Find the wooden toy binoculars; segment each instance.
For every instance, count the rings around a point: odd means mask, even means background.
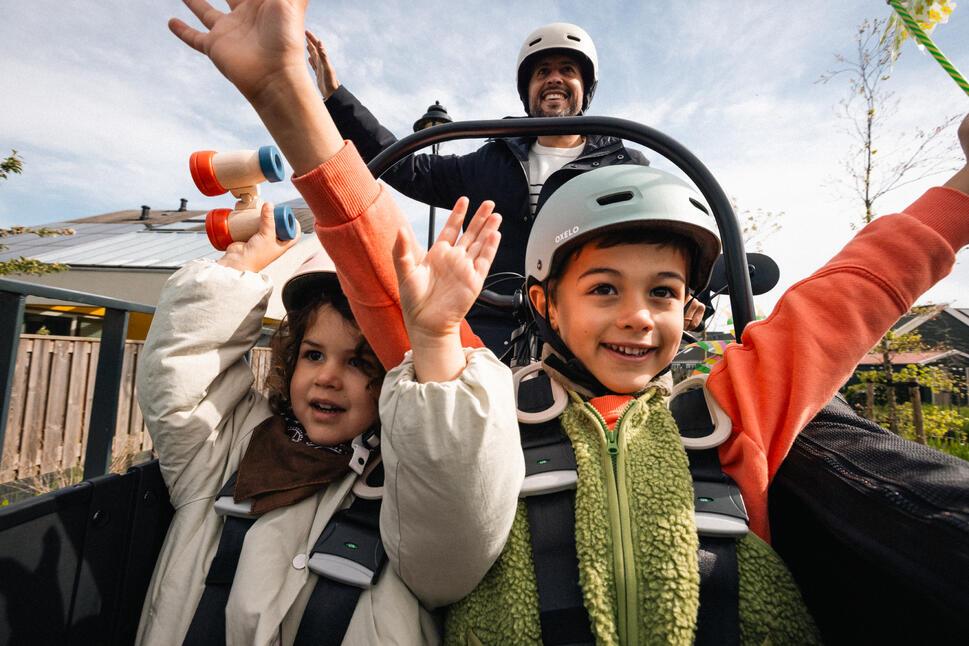
[[[190,171],[196,186],[205,196],[220,196],[230,191],[238,200],[233,209],[213,209],[206,214],[206,232],[211,243],[217,250],[225,250],[232,242],[245,242],[258,232],[263,201],[259,196],[258,184],[264,181],[279,182],[285,178],[281,154],[275,146],[268,145],[255,150],[233,151],[229,152],[203,151],[194,152],[190,158]],[[274,210],[276,238],[283,241],[294,239],[298,234],[299,228],[292,210],[289,206],[277,206]]]

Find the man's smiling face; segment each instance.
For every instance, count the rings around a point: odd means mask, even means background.
[[[579,114],[583,100],[583,84],[580,65],[575,58],[562,54],[550,54],[539,59],[533,66],[528,88],[529,104],[529,112],[531,117],[547,117],[574,116]]]

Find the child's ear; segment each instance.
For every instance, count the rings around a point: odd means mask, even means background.
[[[538,314],[544,318],[546,310],[546,300],[547,298],[544,286],[539,285],[533,285],[529,287],[528,295],[534,309]],[[549,317],[548,323],[553,329],[557,331],[555,306],[549,303],[548,313]]]

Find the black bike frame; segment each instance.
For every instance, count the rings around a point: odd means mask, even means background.
[[[726,194],[704,164],[684,146],[664,133],[633,121],[609,117],[584,116],[580,117],[532,118],[454,122],[425,129],[405,137],[381,152],[367,166],[376,178],[403,158],[426,147],[445,141],[520,136],[532,137],[545,135],[590,134],[614,136],[646,147],[660,154],[682,170],[697,187],[710,205],[721,235],[736,339],[740,340],[743,330],[754,317],[753,298],[741,230]]]

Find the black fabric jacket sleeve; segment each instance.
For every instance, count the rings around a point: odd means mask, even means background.
[[[382,175],[381,179],[408,197],[430,205],[450,209],[460,196],[470,194],[468,184],[465,180],[469,167],[473,165],[475,152],[465,156],[445,155],[413,154],[403,159]],[[398,140],[345,86],[341,85],[324,103],[343,138],[352,141],[365,161],[369,162],[386,148]]]

